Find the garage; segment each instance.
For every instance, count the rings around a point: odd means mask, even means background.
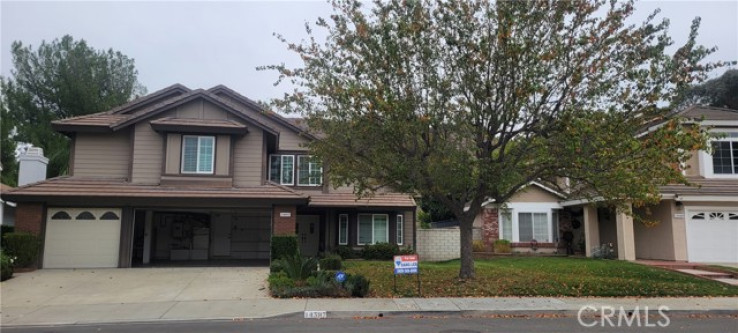
[[[734,263],[738,262],[738,210],[723,210],[712,209],[708,210],[689,210],[688,214],[687,229],[687,241],[688,259],[690,262],[721,263]]]
[[[113,208],[52,208],[47,210],[47,217],[43,263],[43,268],[87,268],[118,267],[121,224],[121,210]]]

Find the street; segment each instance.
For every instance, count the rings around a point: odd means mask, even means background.
[[[691,315],[685,314],[670,314],[669,326],[663,327],[636,327],[635,323],[630,327],[603,327],[598,324],[592,327],[585,327],[580,324],[576,316],[553,315],[549,316],[544,315],[522,316],[499,315],[466,317],[452,316],[426,316],[379,318],[329,319],[298,319],[284,318],[249,320],[207,321],[181,321],[149,323],[133,323],[86,325],[23,327],[3,327],[2,331],[7,333],[16,332],[172,332],[180,333],[197,332],[323,332],[327,333],[366,332],[502,332],[647,332],[659,331],[680,332],[738,332],[738,314]],[[590,318],[585,323],[590,324],[598,319]],[[655,320],[649,323],[654,326]]]

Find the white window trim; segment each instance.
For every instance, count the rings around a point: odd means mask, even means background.
[[[506,209],[510,212],[512,221],[511,225],[512,231],[512,243],[520,243],[519,232],[519,213],[546,213],[547,218],[548,240],[535,240],[541,243],[553,243],[552,216],[552,209],[562,209],[562,206],[558,203],[511,203],[502,208],[502,207],[498,209],[498,238],[503,239],[502,215],[502,210]]]
[[[357,245],[371,245],[376,244],[376,240],[374,238],[374,223],[375,225],[374,218],[376,216],[385,216],[387,223],[386,233],[385,237],[389,243],[389,226],[390,226],[388,214],[376,214],[364,213],[364,214],[358,214],[356,223],[357,227]],[[371,216],[371,224],[372,228],[371,235],[371,243],[361,243],[360,240],[361,229],[359,223],[360,225],[360,218],[362,215],[366,216],[367,215]]]
[[[396,217],[396,244],[399,245],[403,245],[404,243],[404,215],[400,214],[399,213]]]
[[[188,135],[182,135],[181,161],[181,165],[180,172],[183,174],[215,174],[215,156],[217,148],[216,145],[216,140],[215,136]],[[197,138],[196,167],[195,171],[184,171],[185,159],[185,138]],[[213,148],[213,152],[211,155],[210,163],[211,167],[211,171],[200,171],[200,152],[201,144],[200,140],[204,138],[211,138],[213,143],[212,150]]]
[[[699,150],[699,161],[700,175],[706,178],[738,179],[738,173],[730,174],[715,174],[713,166],[713,156],[704,150]],[[708,145],[712,146],[712,142],[731,141],[738,143],[738,138],[734,137],[728,137],[724,138],[714,138],[709,140]],[[738,130],[734,129],[716,129],[709,132],[712,133],[738,133]]]
[[[279,185],[287,185],[291,186],[295,184],[295,160],[294,155],[284,154],[273,154],[269,156],[268,174],[267,176],[269,181],[273,178],[271,177],[272,167],[272,157],[276,156],[280,156],[280,180]],[[292,182],[287,183],[283,181],[282,175],[284,174],[283,170],[284,166],[284,157],[292,157]]]
[[[320,182],[319,184],[310,184],[310,176],[313,170],[311,168],[311,164],[309,160],[309,159],[313,157],[312,155],[298,155],[297,158],[297,173],[298,177],[297,182],[298,186],[310,186],[315,187],[322,186],[323,180],[323,170],[322,165],[320,169],[321,173]],[[307,167],[308,165],[308,183],[301,183],[300,180],[300,172],[299,167],[301,164],[301,159],[304,158],[308,158]]]
[[[338,237],[338,244],[341,245],[348,245],[348,241],[349,237],[348,233],[349,219],[348,214],[339,214],[339,218]],[[344,242],[341,242],[341,236],[342,232],[345,232],[346,236]],[[342,217],[346,219],[342,222]],[[343,222],[344,222],[345,222],[345,226],[343,226]]]

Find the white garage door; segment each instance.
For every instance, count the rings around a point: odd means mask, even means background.
[[[96,208],[92,209],[68,208],[54,208],[47,211],[48,218],[46,227],[43,268],[83,268],[118,267],[118,262],[121,224],[121,209],[104,209]]]
[[[690,210],[688,215],[687,230],[687,238],[688,260],[691,262],[718,262],[733,263],[738,262],[738,211],[707,210],[695,211]]]

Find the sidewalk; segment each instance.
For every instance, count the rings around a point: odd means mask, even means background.
[[[648,307],[654,311],[660,306],[666,306],[672,311],[702,312],[707,311],[725,311],[738,312],[738,297],[710,298],[569,298],[538,297],[530,298],[503,297],[499,298],[393,298],[343,299],[274,299],[264,298],[239,300],[185,301],[138,303],[43,305],[23,307],[3,306],[1,326],[52,325],[64,325],[98,323],[139,322],[149,322],[179,320],[231,320],[265,318],[284,316],[303,317],[304,311],[326,311],[327,318],[342,318],[428,314],[468,314],[565,312],[575,315],[584,306],[588,305],[596,308],[609,307],[629,309]]]

